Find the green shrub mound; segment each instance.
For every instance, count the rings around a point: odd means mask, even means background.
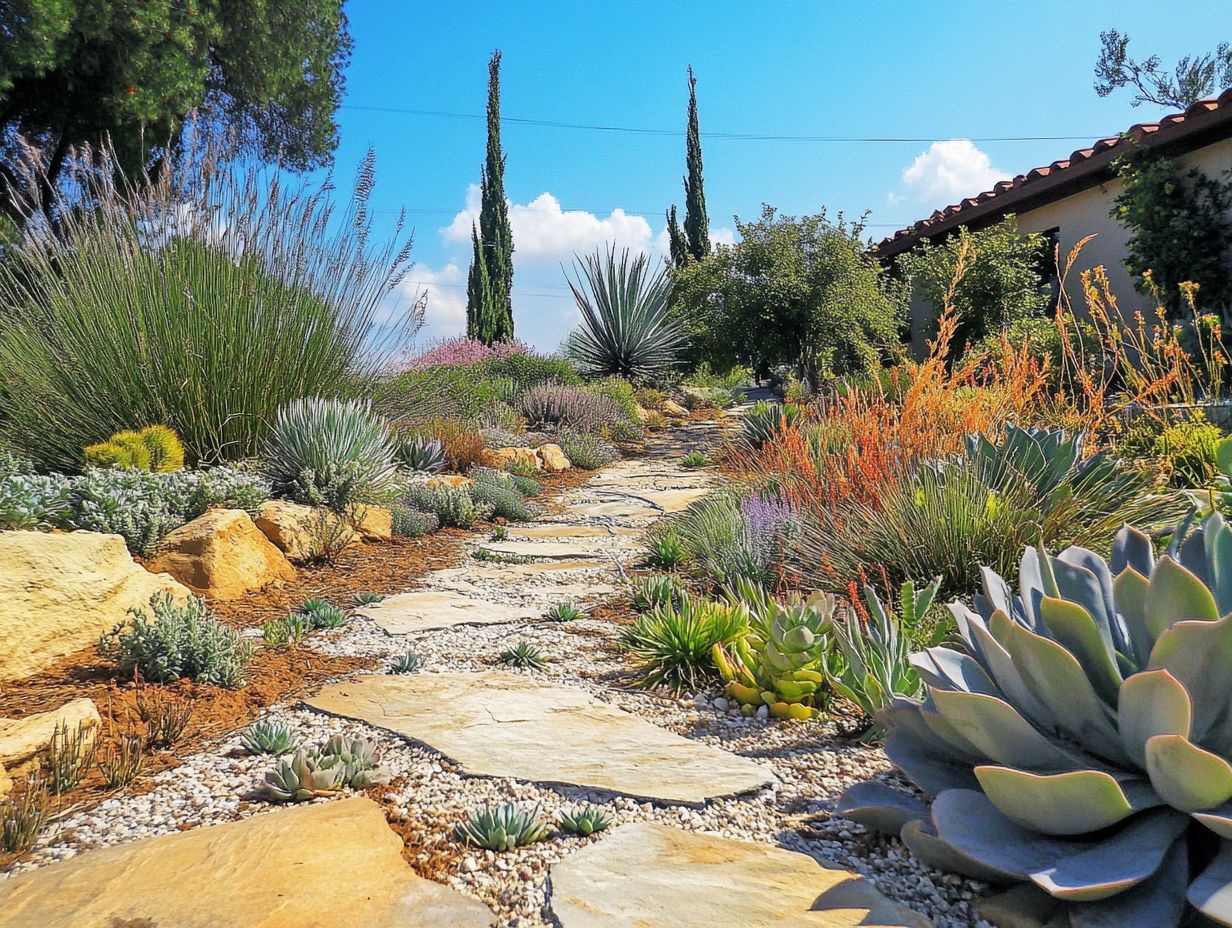
[[[1178,529],[1166,554],[1157,558],[1147,535],[1127,526],[1116,535],[1110,563],[1088,549],[1070,546],[1055,558],[1039,547],[1023,551],[1018,594],[997,573],[986,571],[973,608],[951,604],[966,652],[936,646],[917,656],[916,666],[928,689],[923,701],[900,699],[883,713],[889,758],[930,798],[929,806],[878,782],[856,785],[840,800],[840,812],[873,828],[896,833],[917,856],[931,865],[995,883],[1029,883],[1051,896],[1068,924],[1155,928],[1190,924],[1197,912],[1219,924],[1232,924],[1232,574],[1232,531],[1217,513],[1195,530]]]

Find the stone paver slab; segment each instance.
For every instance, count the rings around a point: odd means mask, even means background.
[[[465,624],[480,625],[507,623],[538,617],[539,610],[525,605],[512,605],[492,602],[486,599],[443,590],[421,589],[391,596],[377,603],[365,606],[359,612],[371,619],[390,634],[412,634],[426,630],[444,628]]]
[[[492,916],[486,906],[447,887],[417,876],[401,857],[402,842],[389,828],[379,805],[365,797],[287,808],[234,823],[197,829],[103,849],[0,881],[0,928],[287,928],[344,925],[350,928],[400,928],[417,925],[451,928],[488,928]]]
[[[554,540],[582,538],[611,538],[616,536],[637,537],[642,533],[637,529],[615,526],[591,525],[583,525],[564,523],[522,524],[509,529],[509,537]]]
[[[669,925],[673,928],[712,928],[718,924],[756,928],[929,928],[928,919],[883,897],[871,883],[847,871],[822,868],[812,857],[771,846],[699,834],[660,824],[634,823],[625,825],[551,867],[551,908],[564,928],[638,928]]]
[[[610,540],[601,543],[591,540],[577,542],[509,539],[504,541],[483,543],[482,547],[492,552],[520,557],[525,556],[552,559],[591,559],[607,557],[613,546]]]
[[[752,791],[775,781],[771,771],[749,760],[667,731],[577,689],[548,684],[528,676],[506,672],[424,673],[407,676],[367,676],[327,687],[305,702],[322,711],[366,721],[427,745],[456,761],[470,774],[596,788],[649,799],[696,804],[715,797]]]

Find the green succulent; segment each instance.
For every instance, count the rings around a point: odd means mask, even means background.
[[[282,617],[266,621],[262,626],[263,639],[268,646],[275,647],[291,643],[297,643],[304,639],[313,626],[308,614],[292,612]]]
[[[302,604],[300,611],[308,617],[313,629],[331,629],[338,628],[346,624],[347,616],[345,612],[329,602],[317,599],[309,599]]]
[[[658,574],[650,576],[634,578],[632,582],[632,605],[637,612],[643,613],[660,606],[677,606],[685,592],[685,587],[678,579],[669,575]]]
[[[681,466],[687,469],[694,469],[704,467],[709,463],[707,456],[703,452],[694,450],[689,452],[682,457],[680,462]]]
[[[558,825],[563,830],[581,836],[586,837],[604,830],[611,824],[611,818],[603,809],[592,805],[586,805],[563,811],[559,816]]]
[[[786,430],[794,426],[802,417],[801,407],[789,403],[781,405],[760,401],[752,406],[745,415],[741,424],[743,440],[754,449],[759,449],[768,442],[779,436]]]
[[[567,602],[563,602],[555,605],[546,612],[544,618],[550,621],[562,622],[578,620],[585,616],[585,611],[572,603]]]
[[[661,605],[639,617],[624,635],[623,643],[638,662],[638,683],[648,687],[664,686],[678,693],[685,690],[694,691],[702,685],[703,679],[715,672],[715,647],[737,640],[747,632],[750,614],[743,604],[736,602],[717,602],[684,594],[678,604]]]
[[[764,704],[774,718],[805,720],[815,717],[828,699],[826,684],[827,662],[831,649],[837,600],[830,594],[817,592],[805,600],[796,595],[784,603],[776,602],[749,581],[738,581],[733,598],[748,605],[752,616],[747,634],[728,643],[716,643],[712,650],[713,661],[726,682],[725,693],[751,711]]]
[[[383,601],[387,597],[383,594],[379,594],[372,592],[360,592],[353,595],[351,599],[354,606],[359,607],[370,605],[374,605]]]
[[[922,590],[917,590],[910,580],[901,586],[897,612],[886,608],[871,585],[863,586],[866,614],[852,613],[834,626],[835,639],[844,660],[835,662],[829,674],[829,683],[835,691],[859,707],[874,722],[864,734],[868,739],[879,737],[882,733],[877,717],[898,695],[914,697],[921,694],[924,685],[910,661],[911,647],[910,630],[920,627],[926,614],[934,602],[941,580],[940,576]],[[947,629],[940,625],[931,644],[937,645]]]
[[[394,660],[390,666],[389,672],[393,674],[407,674],[417,672],[422,668],[423,662],[419,654],[413,651],[408,651]]]
[[[292,753],[296,748],[296,739],[290,727],[284,723],[268,720],[258,720],[248,727],[241,739],[241,748],[248,754],[284,755]]]
[[[683,565],[689,558],[689,553],[676,529],[672,525],[651,535],[647,543],[647,562],[650,566],[666,570],[675,570]]]
[[[502,662],[510,666],[527,669],[541,670],[547,666],[548,661],[537,648],[528,642],[522,641],[505,650],[501,655]]]
[[[458,824],[455,829],[455,835],[459,841],[493,851],[502,852],[540,841],[549,836],[550,828],[541,818],[539,806],[529,811],[509,803],[498,806],[485,805],[471,813],[465,821]]]
[[[272,769],[266,771],[260,789],[264,796],[272,802],[299,802],[339,792],[343,785],[344,767],[336,762],[321,764],[313,755],[300,748],[291,759],[281,761]]]
[[[885,752],[931,800],[931,807],[881,784],[865,783],[847,791],[839,812],[873,827],[898,833],[915,854],[932,865],[996,883],[1030,883],[1054,899],[1058,916],[1074,926],[1165,928],[1203,919],[1232,926],[1232,574],[1232,532],[1218,513],[1193,532],[1187,523],[1174,533],[1168,552],[1157,558],[1149,537],[1127,525],[1115,537],[1110,564],[1090,550],[1072,546],[1056,557],[1029,547],[1022,557],[1018,595],[993,571],[985,571],[974,609],[951,604],[966,653],[935,646],[914,658],[928,691],[923,701],[900,699],[881,715],[889,733]]]
[[[350,738],[340,734],[331,737],[318,753],[317,760],[321,769],[336,769],[340,771],[339,785],[355,789],[363,789],[373,785],[388,783],[390,779],[390,771],[381,765],[381,756],[375,743],[365,738]]]

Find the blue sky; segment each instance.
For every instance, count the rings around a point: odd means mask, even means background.
[[[464,328],[465,280],[469,253],[468,189],[478,181],[485,139],[486,60],[494,47],[503,50],[502,109],[506,118],[663,130],[666,134],[505,123],[506,190],[512,204],[515,238],[515,325],[519,336],[543,349],[554,349],[576,318],[560,264],[609,240],[659,253],[666,206],[682,202],[687,65],[697,72],[707,200],[714,239],[730,241],[733,214],[751,218],[768,202],[789,213],[871,210],[869,235],[881,236],[995,180],[1065,156],[1083,143],[1077,140],[991,141],[1002,137],[1071,136],[1090,141],[1162,115],[1148,105],[1132,108],[1128,89],[1101,100],[1091,87],[1100,29],[1116,28],[1133,35],[1132,52],[1160,54],[1166,62],[1232,38],[1232,27],[1214,35],[1211,24],[1231,25],[1225,0],[1185,0],[1182,14],[1156,2],[882,2],[623,2],[615,5],[583,2],[352,0],[346,5],[354,42],[335,170],[346,181],[370,144],[376,150],[378,182],[373,204],[384,226],[404,207],[415,230],[415,263],[406,290],[428,292],[425,340],[456,334]],[[735,139],[706,133],[946,140],[876,143]]]

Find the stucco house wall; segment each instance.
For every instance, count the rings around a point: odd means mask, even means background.
[[[1026,209],[1005,211],[1016,215],[1020,228],[1032,232],[1058,231],[1060,261],[1063,267],[1071,249],[1087,235],[1096,236],[1083,247],[1066,281],[1066,292],[1072,307],[1079,312],[1085,307],[1081,286],[1081,271],[1104,266],[1123,314],[1139,310],[1149,313],[1154,309],[1148,297],[1137,292],[1134,278],[1125,267],[1126,247],[1130,232],[1110,216],[1115,200],[1124,185],[1114,177],[1106,177],[1099,183]],[[1177,163],[1186,168],[1193,167],[1211,176],[1232,176],[1232,136],[1175,156]],[[916,292],[910,301],[911,348],[921,358],[927,351],[926,340],[935,316],[934,308]],[[987,225],[990,220],[986,219],[971,226],[977,228]]]

